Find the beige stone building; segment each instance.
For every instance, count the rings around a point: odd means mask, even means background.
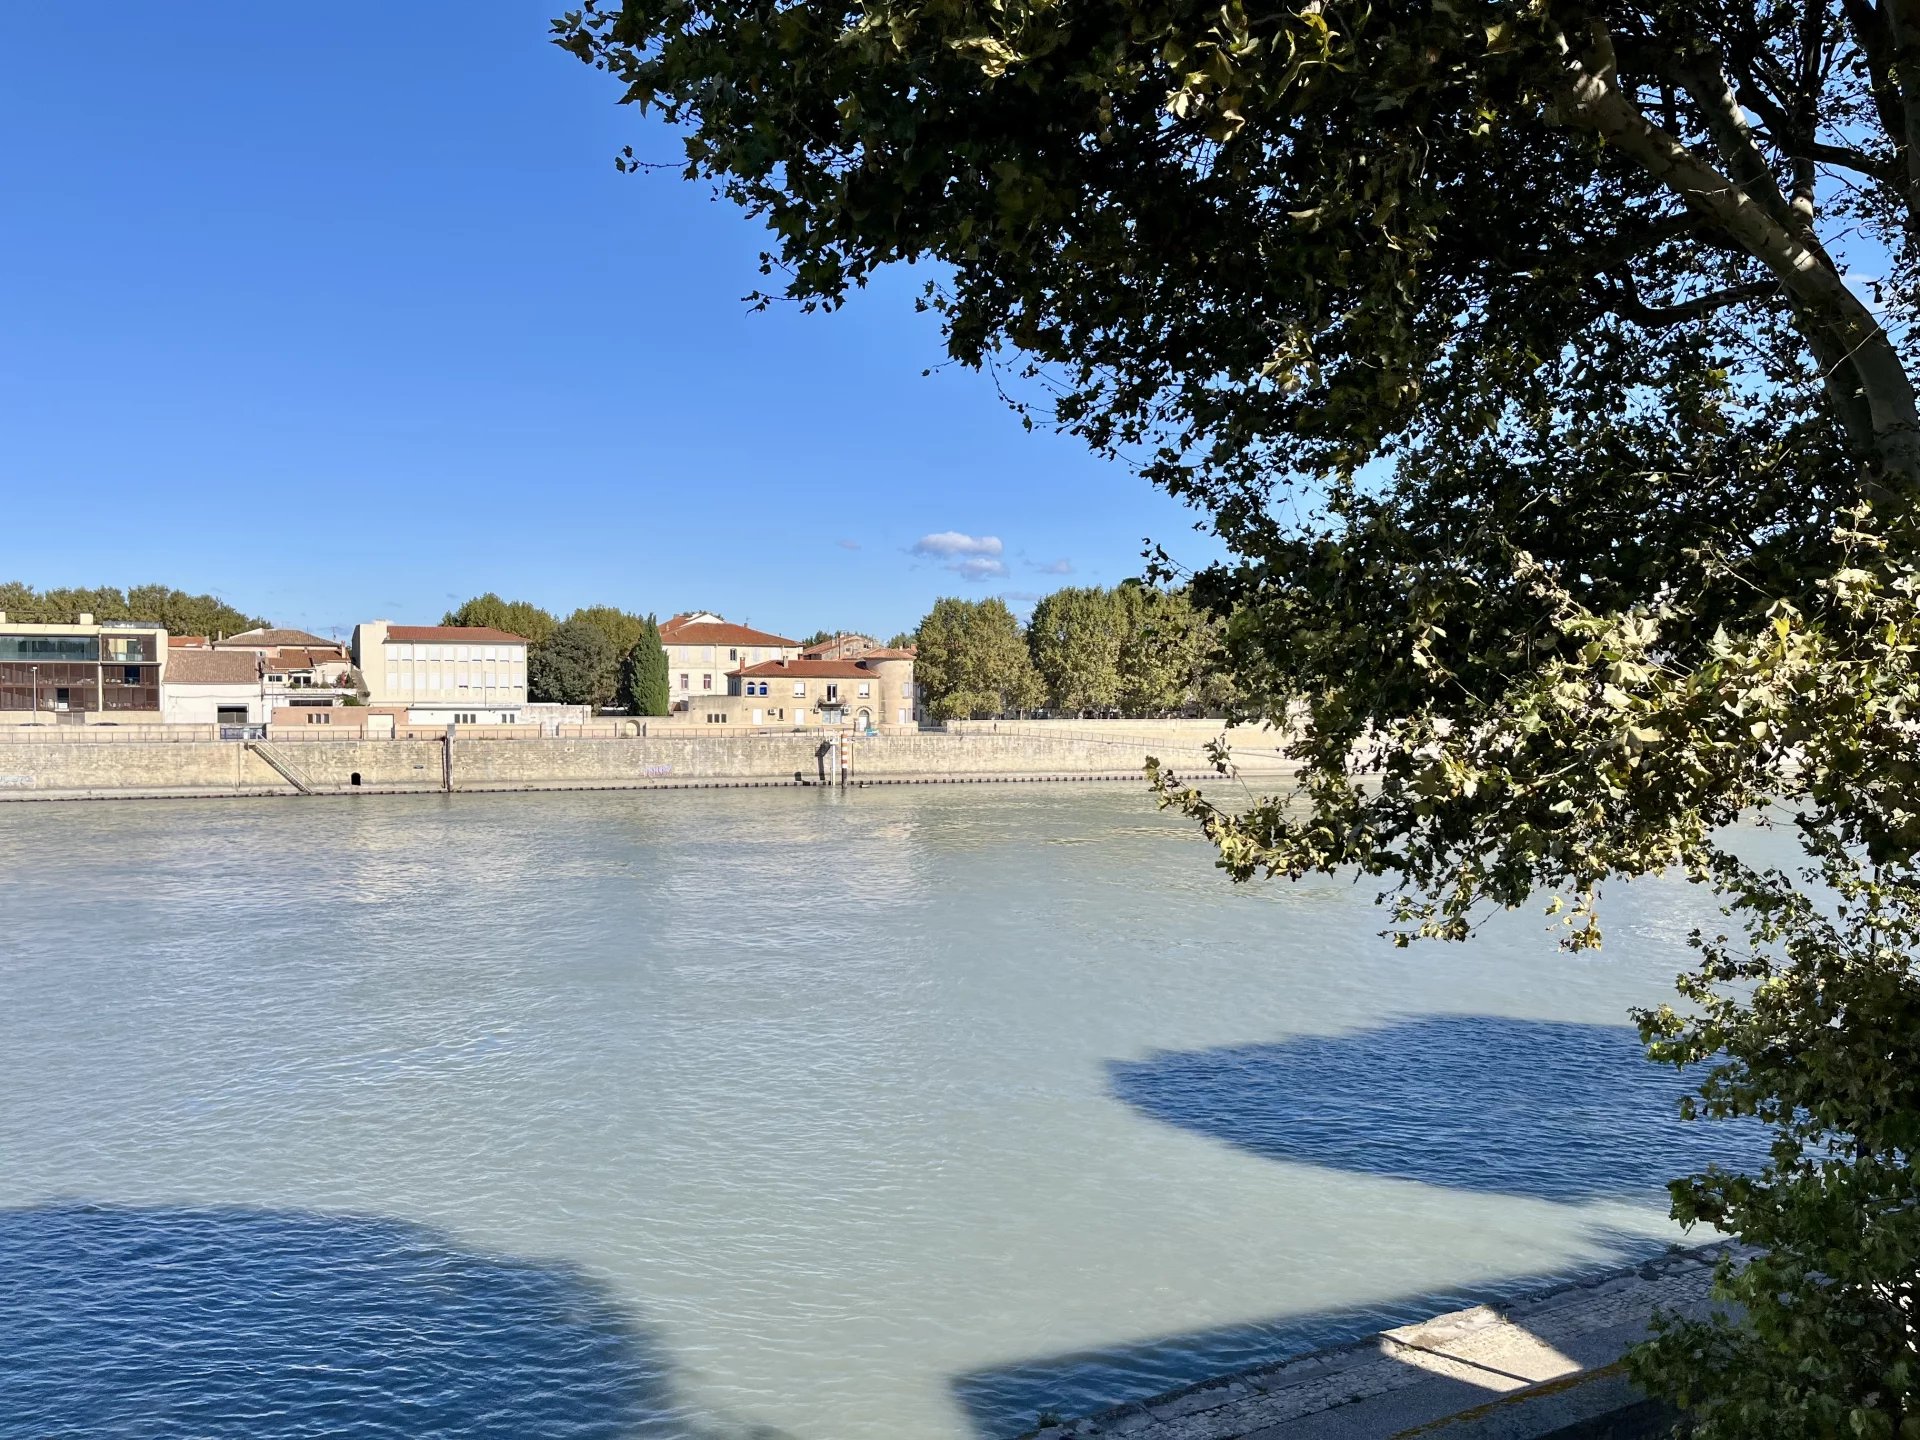
[[[488,627],[400,626],[381,620],[355,626],[351,656],[367,687],[369,707],[405,711],[409,725],[517,724],[527,703],[527,639]]]
[[[167,633],[161,626],[135,622],[96,623],[93,615],[81,613],[72,624],[16,623],[0,610],[0,724],[158,724],[163,722],[162,683],[168,655]]]
[[[852,727],[859,730],[897,731],[915,727],[918,715],[911,656],[901,652],[877,652],[856,660],[777,660],[744,667],[726,676],[726,694],[694,697],[688,707],[688,720],[707,724],[770,730]]]
[[[744,666],[797,657],[801,646],[796,640],[729,622],[713,612],[697,611],[676,615],[659,627],[668,661],[669,708],[676,711],[689,710],[689,702],[700,696],[725,698],[729,674]]]
[[[800,651],[799,659],[852,659],[882,648],[881,643],[873,637],[853,632],[842,632],[834,635],[828,639],[806,647]]]

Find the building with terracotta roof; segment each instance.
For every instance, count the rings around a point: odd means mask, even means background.
[[[165,723],[237,725],[265,724],[270,707],[262,657],[253,651],[184,647],[169,650],[162,688],[162,710]]]
[[[260,658],[265,686],[270,700],[286,692],[347,688],[350,682],[351,659],[346,645],[307,632],[288,628],[260,628],[213,640],[210,646],[214,651],[251,654]]]
[[[692,699],[700,695],[722,696],[726,693],[727,675],[742,666],[798,657],[799,641],[728,621],[713,612],[697,611],[676,615],[659,626],[668,661],[669,696],[672,710],[687,710]]]
[[[881,648],[880,642],[871,636],[850,632],[839,632],[828,639],[801,649],[798,659],[852,659]]]
[[[352,656],[366,687],[368,706],[385,709],[403,707],[410,724],[493,724],[518,722],[527,703],[527,639],[505,631],[486,627],[392,625],[382,619],[357,625],[353,635]]]
[[[768,730],[851,726],[857,730],[898,731],[915,727],[920,719],[911,656],[877,657],[871,654],[855,659],[820,660],[784,659],[744,666],[726,675],[727,693],[693,697],[688,706],[689,717],[709,724]]]
[[[297,647],[330,650],[344,649],[338,642],[297,629],[272,627],[255,629],[213,640],[212,649],[251,650],[262,653],[268,653],[284,647]]]

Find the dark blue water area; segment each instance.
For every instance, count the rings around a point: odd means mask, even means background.
[[[429,1228],[389,1219],[236,1208],[143,1208],[61,1204],[0,1212],[0,1436],[10,1440],[309,1440],[681,1440],[724,1433],[675,1404],[668,1365],[657,1339],[595,1280],[566,1265],[478,1253]]]
[[[1351,1034],[1297,1037],[1278,1042],[1156,1054],[1108,1064],[1111,1092],[1144,1115],[1268,1158],[1460,1189],[1573,1203],[1612,1197],[1662,1197],[1666,1182],[1714,1164],[1747,1169],[1764,1159],[1765,1131],[1754,1123],[1682,1121],[1677,1106],[1698,1078],[1648,1061],[1635,1032],[1627,1027],[1466,1015],[1432,1015]]]
[[[1279,1316],[1270,1320],[1174,1334],[1122,1345],[1042,1356],[958,1375],[950,1383],[977,1440],[1006,1440],[1036,1427],[1045,1416],[1066,1419],[1165,1394],[1202,1381],[1275,1364],[1313,1352],[1358,1341],[1384,1330],[1477,1304],[1509,1299],[1552,1285],[1603,1275],[1662,1253],[1668,1246],[1645,1236],[1600,1228],[1589,1235],[1594,1251],[1583,1263],[1548,1273],[1512,1276],[1467,1290],[1435,1290],[1395,1297],[1378,1303]],[[1463,1385],[1462,1408],[1485,1398],[1486,1391]]]

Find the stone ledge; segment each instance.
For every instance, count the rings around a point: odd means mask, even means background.
[[[1675,1250],[1637,1266],[1535,1291],[1501,1304],[1476,1306],[1387,1331],[1361,1341],[1197,1384],[1069,1422],[1028,1431],[1020,1440],[1353,1440],[1417,1436],[1425,1440],[1599,1440],[1656,1433],[1666,1418],[1632,1387],[1621,1362],[1626,1350],[1643,1338],[1655,1308],[1699,1315],[1709,1309],[1713,1269],[1722,1256],[1752,1253],[1728,1241],[1693,1249]]]

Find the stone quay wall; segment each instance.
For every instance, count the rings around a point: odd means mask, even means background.
[[[832,784],[839,780],[838,756],[822,733],[663,735],[618,739],[456,737],[431,739],[276,738],[266,741],[81,737],[64,742],[0,743],[0,800],[158,796],[413,792]],[[987,780],[1138,779],[1148,754],[1197,777],[1208,771],[1203,747],[1212,732],[1187,722],[1169,722],[1167,729],[1112,733],[1069,722],[1027,722],[1011,728],[889,734],[857,739],[851,743],[851,781],[854,785]],[[1248,778],[1286,775],[1272,735],[1261,732],[1258,746],[1239,752]]]

